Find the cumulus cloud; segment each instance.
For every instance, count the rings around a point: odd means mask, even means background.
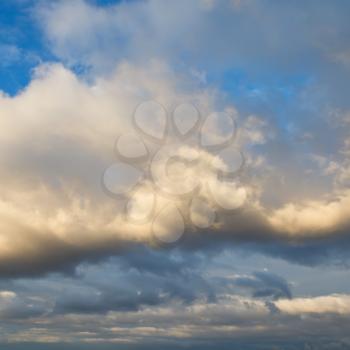
[[[315,235],[319,236],[323,234],[327,235],[331,232],[335,232],[345,227],[346,227],[349,215],[348,209],[349,207],[349,195],[347,191],[344,191],[334,198],[328,200],[312,201],[306,201],[303,203],[291,203],[287,204],[282,208],[275,211],[269,218],[272,225],[282,231],[289,232],[292,234],[305,236],[310,235],[310,236]]]
[[[199,89],[190,77],[176,76],[170,68],[162,62],[155,61],[146,69],[128,64],[120,64],[109,79],[98,79],[92,84],[80,79],[73,73],[60,65],[45,65],[38,68],[30,85],[15,97],[2,96],[0,103],[2,117],[1,124],[1,179],[4,186],[0,204],[1,226],[1,270],[3,274],[38,273],[58,269],[69,269],[83,259],[97,259],[124,249],[130,243],[154,243],[149,224],[139,225],[125,220],[122,205],[103,191],[101,180],[103,172],[115,159],[113,149],[117,135],[132,132],[132,115],[137,105],[146,99],[151,98],[161,102],[170,111],[178,104],[186,100],[196,105],[204,117],[214,110],[214,105],[221,99],[215,91]],[[198,237],[198,230],[188,227],[190,241],[199,240],[201,235],[221,240],[234,239],[249,241],[262,241],[274,238],[289,240],[321,237],[339,234],[347,228],[348,206],[347,191],[328,201],[318,199],[312,201],[302,196],[298,203],[282,202],[282,206],[272,208],[262,197],[273,189],[266,184],[261,173],[268,162],[256,162],[257,156],[249,147],[266,142],[263,132],[264,124],[259,123],[257,117],[240,118],[235,109],[230,107],[241,126],[237,141],[247,158],[246,169],[240,185],[217,181],[212,172],[212,163],[221,171],[227,169],[226,158],[205,152],[200,153],[200,167],[194,169],[194,179],[201,172],[201,180],[206,182],[209,190],[199,194],[209,205],[219,205],[217,213],[221,219],[211,230],[205,228]],[[203,224],[207,211],[200,205],[193,205],[192,220]],[[159,223],[167,231],[172,229],[173,222],[164,221]],[[227,208],[243,206],[243,210],[238,213],[227,212]],[[192,146],[179,152],[187,155],[196,150]],[[166,198],[157,201],[160,208],[166,204]],[[144,200],[144,196],[135,197],[140,204]]]
[[[176,78],[170,69],[161,63],[155,62],[146,70],[125,64],[119,67],[111,79],[102,79],[91,85],[79,79],[70,71],[59,65],[47,65],[38,68],[33,81],[22,93],[12,98],[5,95],[1,96],[2,132],[1,178],[6,187],[1,196],[1,232],[2,273],[16,273],[22,269],[29,273],[38,269],[42,271],[58,266],[69,265],[87,257],[95,257],[118,250],[128,242],[150,242],[149,225],[137,225],[124,220],[120,203],[104,193],[101,180],[104,169],[114,161],[113,149],[116,137],[130,130],[133,111],[139,102],[151,97],[170,107],[176,102],[190,99],[206,112],[210,110],[212,98],[207,91],[195,91],[190,94],[177,93],[176,89],[187,81]]]

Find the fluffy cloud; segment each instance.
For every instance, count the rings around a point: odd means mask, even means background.
[[[1,229],[1,274],[39,273],[57,269],[69,269],[84,259],[96,259],[118,252],[131,243],[154,243],[149,224],[139,225],[125,220],[121,204],[102,191],[101,180],[104,169],[114,162],[113,147],[117,136],[131,131],[133,112],[138,103],[150,98],[160,101],[169,111],[178,103],[189,101],[197,105],[203,116],[208,115],[221,98],[215,91],[196,88],[193,79],[177,76],[163,63],[155,61],[146,69],[127,64],[120,64],[109,79],[98,79],[91,85],[60,65],[45,65],[38,68],[31,84],[23,91],[13,98],[3,95],[0,102],[1,119],[1,179],[4,186],[0,203]],[[274,237],[289,240],[339,235],[347,227],[348,201],[346,192],[328,201],[319,200],[309,201],[304,196],[296,203],[282,203],[281,207],[272,207],[262,198],[273,189],[265,183],[261,172],[269,168],[268,154],[263,162],[257,161],[258,157],[250,148],[256,143],[267,142],[263,132],[264,124],[259,123],[256,116],[240,119],[241,129],[237,143],[242,147],[247,159],[246,170],[241,187],[218,183],[212,175],[209,164],[215,163],[220,169],[226,169],[226,159],[201,152],[201,167],[195,171],[200,172],[202,181],[206,181],[215,198],[211,204],[219,204],[219,225],[214,225],[213,230],[204,229],[200,235],[207,238],[220,240],[234,239],[248,241],[263,241]],[[192,220],[203,222],[207,214],[200,205],[195,205],[192,214]],[[241,212],[232,214],[222,209],[232,205],[239,206],[245,202],[245,207]],[[197,231],[187,226],[190,241],[201,240]],[[200,194],[209,203],[213,200],[206,191]],[[172,230],[171,223],[164,222],[166,231]],[[161,208],[167,200],[163,199],[157,203]],[[135,199],[140,203],[145,199],[141,196]],[[262,135],[257,139],[252,135]],[[184,150],[186,155],[191,149]]]
[[[104,169],[114,161],[113,148],[117,136],[129,131],[132,125],[131,118],[136,105],[146,98],[155,98],[170,108],[176,101],[191,100],[206,112],[211,108],[212,100],[208,91],[185,94],[175,92],[187,81],[178,79],[164,64],[155,62],[147,70],[124,64],[117,69],[112,78],[99,80],[91,85],[77,78],[73,73],[59,65],[48,65],[37,68],[34,80],[25,90],[15,97],[2,96],[0,103],[2,117],[1,124],[1,179],[6,189],[2,192],[0,205],[1,225],[1,254],[3,274],[25,271],[29,273],[57,267],[63,268],[82,259],[102,256],[122,248],[128,242],[150,242],[149,225],[138,225],[125,221],[120,203],[104,193],[101,180]]]
[[[306,201],[303,203],[291,203],[287,204],[282,208],[275,211],[269,218],[272,225],[282,231],[289,232],[297,236],[300,235],[305,236],[309,235],[312,236],[314,235],[319,236],[323,234],[327,236],[331,232],[343,229],[347,226],[348,219],[350,214],[349,209],[350,199],[348,191],[343,191],[338,196],[334,195],[334,198],[328,200],[312,201]]]

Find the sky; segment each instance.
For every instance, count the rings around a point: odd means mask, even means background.
[[[350,322],[350,103],[349,92],[350,66],[350,5],[349,1],[197,0],[186,1],[136,0],[12,0],[0,3],[0,348],[6,350],[157,349],[350,350],[349,326]]]

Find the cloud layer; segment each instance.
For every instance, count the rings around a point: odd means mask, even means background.
[[[117,136],[132,131],[132,116],[138,103],[150,98],[159,101],[171,111],[179,102],[189,101],[197,106],[204,118],[212,112],[221,99],[217,92],[196,87],[196,79],[176,76],[168,66],[155,60],[147,69],[128,64],[119,65],[110,79],[99,79],[93,84],[89,84],[61,65],[46,65],[37,68],[33,81],[25,90],[15,97],[1,96],[2,134],[1,180],[5,187],[1,197],[2,255],[2,274],[40,273],[51,270],[69,268],[80,261],[97,258],[116,253],[131,243],[144,243],[154,245],[150,224],[135,224],[126,220],[122,213],[122,203],[105,194],[101,184],[103,171],[116,160],[112,150]],[[200,232],[190,225],[186,228],[189,241],[198,246],[207,239],[216,241],[235,240],[264,243],[273,240],[289,243],[295,241],[312,240],[316,242],[325,238],[341,239],[347,229],[349,214],[349,194],[335,183],[331,192],[319,193],[316,199],[301,192],[292,194],[296,199],[291,201],[285,189],[280,198],[274,193],[274,203],[269,197],[275,184],[266,182],[266,177],[273,169],[279,171],[272,176],[285,176],[284,163],[280,164],[269,158],[269,154],[258,155],[256,143],[265,147],[274,141],[269,135],[271,127],[259,121],[259,116],[241,116],[234,113],[240,127],[236,145],[242,148],[246,158],[246,163],[239,187],[221,184],[211,175],[210,163],[214,162],[225,169],[227,160],[219,155],[201,154],[200,179],[208,183],[216,201],[225,209],[229,203],[244,203],[244,208],[237,213],[219,209],[220,223],[209,230],[205,229]],[[204,213],[200,206],[195,206],[191,217],[199,222]],[[145,199],[140,195],[134,204],[139,207]],[[161,223],[166,230],[172,230],[171,223]],[[200,192],[206,202],[211,201],[206,192]],[[157,206],[163,207],[167,199],[162,199]],[[187,87],[186,95],[181,91]],[[211,135],[218,131],[211,129]]]
[[[35,29],[41,32],[40,44],[47,49],[41,56],[15,44],[11,38],[0,44],[4,68],[21,59],[36,63],[27,85],[11,96],[2,90],[0,97],[0,314],[2,332],[0,342],[17,348],[20,342],[41,342],[51,349],[84,344],[88,348],[192,348],[313,350],[349,348],[350,289],[348,284],[350,196],[349,188],[350,170],[349,27],[349,4],[344,1],[291,3],[270,1],[187,1],[165,2],[156,0],[121,2],[56,0],[48,2],[21,2]],[[143,172],[136,187],[120,196],[113,193],[113,183],[106,183],[106,171],[123,157],[117,143],[130,135],[146,149],[148,158],[128,162]],[[167,138],[160,142],[146,135],[136,122],[137,110],[147,101],[162,106],[168,123]],[[186,104],[199,112],[200,120],[187,139],[176,133],[175,113]],[[233,119],[236,130],[223,150],[203,146],[202,141],[217,141],[230,130],[225,115]],[[175,155],[164,172],[157,159],[159,148]],[[238,172],[229,172],[237,154],[243,158]],[[145,126],[157,129],[161,123],[152,114]],[[194,182],[198,186],[188,195],[174,197]],[[146,221],[130,220],[130,212],[137,217],[150,208]],[[126,151],[133,155],[135,144],[126,143]],[[217,123],[204,122],[214,115],[219,116]],[[168,175],[173,180],[165,185],[162,181]],[[184,232],[178,230],[180,216]]]

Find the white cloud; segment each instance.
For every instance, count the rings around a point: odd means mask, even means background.
[[[350,314],[350,295],[335,294],[333,295],[321,296],[315,297],[301,298],[297,298],[290,300],[284,300],[282,299],[275,302],[275,304],[279,310],[285,313],[294,315],[305,314],[319,314],[330,313],[337,314],[346,315]]]
[[[101,184],[102,173],[114,160],[113,148],[118,135],[129,132],[132,126],[132,113],[140,101],[151,98],[158,100],[170,109],[179,102],[190,101],[198,106],[205,116],[212,107],[214,100],[209,91],[182,91],[187,79],[176,77],[167,66],[159,62],[154,62],[146,69],[126,64],[120,65],[109,79],[99,79],[92,85],[80,80],[70,71],[59,65],[45,65],[37,68],[35,77],[27,88],[14,98],[2,96],[0,100],[1,126],[0,177],[4,187],[0,199],[0,243],[1,258],[4,267],[8,261],[25,269],[38,264],[45,269],[41,261],[57,260],[64,264],[63,251],[71,251],[73,261],[79,255],[114,249],[126,241],[149,242],[152,238],[147,224],[139,225],[125,221],[120,203],[104,193]],[[213,185],[216,192],[209,166],[213,158],[204,152],[201,172]],[[234,187],[232,197],[237,192]],[[246,194],[240,190],[241,196]]]
[[[0,248],[4,271],[11,261],[18,269],[46,269],[42,262],[52,260],[53,266],[65,263],[61,251],[69,251],[71,260],[116,249],[126,242],[149,242],[153,240],[149,224],[138,225],[125,221],[120,203],[109,197],[102,191],[101,178],[104,170],[114,162],[113,146],[118,135],[131,132],[133,111],[139,103],[150,98],[159,101],[170,111],[179,103],[189,101],[197,106],[204,117],[212,112],[218,96],[217,91],[197,89],[191,78],[175,75],[173,71],[162,62],[154,61],[146,68],[124,63],[118,66],[108,79],[98,79],[89,84],[59,64],[39,66],[31,83],[23,92],[13,98],[3,95],[0,99],[1,126],[0,177],[4,187],[0,199]],[[259,230],[267,236],[276,235],[280,237],[317,237],[332,234],[346,225],[349,217],[349,197],[347,192],[336,196],[331,201],[321,200],[306,201],[288,202],[278,208],[267,210],[259,199],[262,194],[272,190],[256,178],[250,186],[249,181],[241,185],[232,185],[217,182],[213,177],[211,166],[214,157],[202,151],[200,165],[201,181],[205,180],[208,187],[199,194],[210,205],[219,205],[218,213],[223,212],[223,221],[213,229],[225,232],[226,239],[245,236],[249,241]],[[264,123],[256,117],[249,117],[241,122],[239,146],[266,142],[269,135]],[[248,172],[261,171],[266,162],[253,162],[254,153],[247,153]],[[243,204],[245,208],[241,215],[227,215],[227,209],[235,209]],[[198,212],[193,214],[194,219],[203,224],[201,207],[197,205]],[[241,118],[233,107],[226,109],[235,113],[237,119]],[[163,201],[158,201],[158,208],[164,207]],[[218,165],[224,160],[219,158],[215,161]],[[222,169],[226,169],[225,164],[221,164]]]
[[[330,199],[307,201],[301,201],[301,203],[291,203],[287,204],[281,208],[274,211],[270,214],[268,219],[272,226],[281,232],[286,232],[298,237],[327,236],[332,234],[343,228],[347,225],[350,214],[350,195],[349,191],[344,191],[344,192]]]

